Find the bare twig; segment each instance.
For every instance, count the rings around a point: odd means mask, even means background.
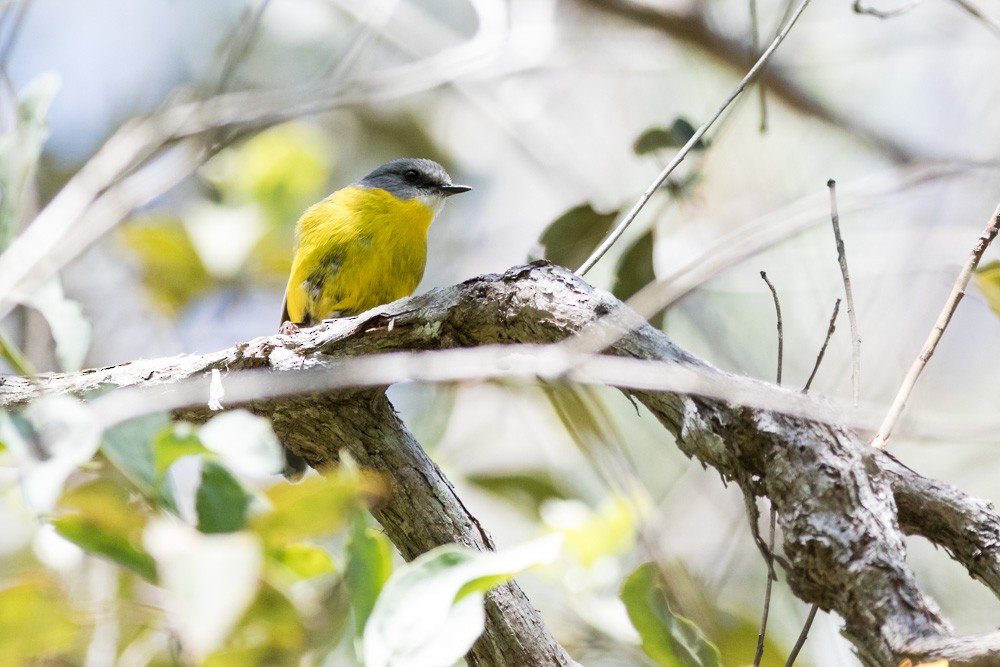
[[[921,351],[911,366],[898,391],[892,404],[870,445],[883,450],[923,369],[933,354],[959,303],[963,297],[970,278],[986,249],[1000,230],[1000,204],[998,204],[984,230],[978,239],[957,279],[945,304]]]
[[[852,394],[854,405],[858,404],[860,400],[861,366],[861,343],[851,283],[848,270],[845,247],[839,225],[839,217],[836,194],[836,183],[834,179],[829,179],[827,183],[830,192],[831,218],[836,245],[837,254],[844,286],[852,341]]]
[[[768,278],[765,271],[761,270],[760,275],[767,285],[772,295],[776,312],[777,340],[777,357],[776,384],[781,385],[782,381],[783,349],[783,324],[779,299],[775,287]]]
[[[774,569],[774,552],[775,526],[777,514],[773,504],[769,512],[769,535],[767,549],[764,556],[767,567],[767,577],[760,626],[753,664],[754,667],[759,667],[763,654],[773,583],[776,579],[776,573]],[[777,340],[778,347],[776,368],[776,384],[780,386],[782,381],[783,347],[783,324],[779,298],[774,286],[768,278],[766,272],[762,270],[760,275],[767,285],[772,295],[776,312]]]
[[[749,0],[750,28],[749,63],[752,63],[758,57],[760,45],[760,41],[759,18],[757,6],[757,0]],[[766,132],[767,128],[766,81],[762,77],[757,83],[759,115],[759,131],[762,133]]]
[[[263,16],[271,0],[260,0],[256,8],[252,10],[248,8],[230,36],[225,59],[222,66],[213,93],[218,94],[227,89],[240,65],[252,48],[257,37]]]
[[[825,352],[835,330],[835,325],[841,301],[838,297],[835,302],[835,304],[825,339],[819,351],[813,368],[802,391],[804,393],[808,393],[825,354]]]
[[[873,16],[877,18],[884,19],[892,18],[908,12],[915,8],[920,4],[921,0],[911,0],[894,9],[888,10],[879,10],[872,7],[867,7],[862,5],[860,0],[856,0],[853,4],[853,10],[855,13]]]
[[[984,25],[995,33],[1000,35],[1000,20],[993,16],[987,14],[977,7],[973,5],[967,0],[953,0],[957,5],[974,17],[980,20]]]
[[[813,604],[801,631],[787,659],[785,667],[792,667],[807,638],[808,633],[815,618],[819,605]]]
[[[792,16],[754,65],[707,121],[699,127],[671,161],[660,173],[653,182],[643,193],[637,202],[585,262],[574,273],[583,276],[595,264],[620,237],[653,195],[711,127],[763,68],[794,25],[810,1],[802,0]]]
[[[2,22],[0,22],[0,26],[6,27],[8,13],[12,13],[14,17],[10,28],[4,36],[4,40],[0,48],[0,67],[6,67],[11,53],[18,38],[26,16],[32,3],[32,0],[21,0],[14,8],[10,8],[4,13]]]
[[[772,592],[773,583],[776,579],[773,567],[773,555],[777,512],[772,505],[769,514],[769,531],[768,548],[769,556],[767,560],[768,570],[763,608],[759,633],[753,663],[754,667],[759,667],[763,655],[767,623]]]

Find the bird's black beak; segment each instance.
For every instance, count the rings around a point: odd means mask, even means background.
[[[439,186],[439,190],[446,196],[449,196],[461,193],[466,192],[472,189],[470,186],[453,184]]]

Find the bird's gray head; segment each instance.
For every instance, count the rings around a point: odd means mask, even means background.
[[[439,209],[446,197],[471,190],[469,186],[453,184],[449,175],[441,165],[429,159],[417,158],[405,158],[382,164],[354,185],[365,188],[379,188],[387,191],[399,199],[408,200],[418,198],[435,211]]]

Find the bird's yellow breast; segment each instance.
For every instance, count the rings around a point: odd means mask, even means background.
[[[383,189],[348,186],[306,210],[297,223],[297,245],[286,295],[287,312],[290,321],[309,325],[325,318],[355,314],[413,293],[422,278],[425,266],[427,231],[434,217],[434,211],[418,199],[401,200]]]

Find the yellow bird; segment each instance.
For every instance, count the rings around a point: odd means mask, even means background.
[[[308,327],[328,318],[350,316],[412,294],[422,278],[425,269],[427,230],[447,197],[470,190],[469,186],[454,184],[442,165],[428,159],[406,158],[383,164],[359,181],[335,192],[305,211],[296,226],[297,246],[286,291],[282,321]]]
[[[295,226],[297,243],[285,296],[281,331],[294,331],[295,325],[310,326],[329,318],[350,316],[412,294],[422,278],[425,269],[427,234],[429,227],[449,196],[471,190],[469,186],[454,184],[442,165],[428,159],[406,158],[383,164],[359,181],[335,192],[305,211]],[[285,477],[295,479],[305,470],[305,460],[286,449]]]

